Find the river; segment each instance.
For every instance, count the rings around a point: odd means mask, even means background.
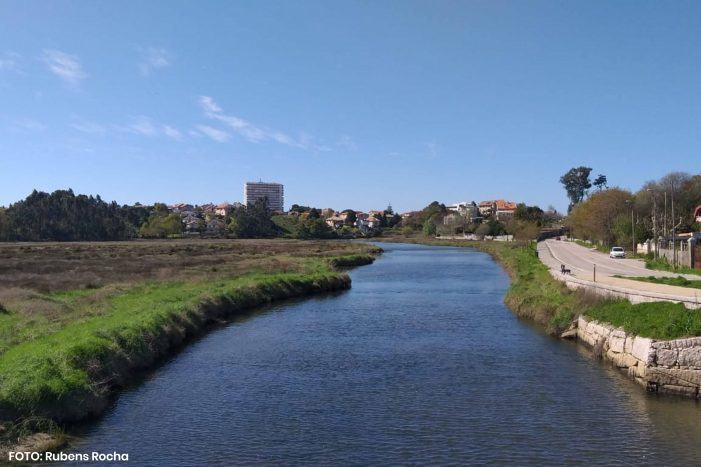
[[[128,452],[131,464],[161,466],[265,464],[412,464],[485,463],[508,464],[699,464],[701,457],[701,406],[693,401],[649,394],[608,364],[591,358],[581,346],[549,337],[534,326],[517,318],[501,303],[510,279],[487,254],[467,249],[381,243],[387,252],[372,265],[351,270],[351,291],[274,305],[215,330],[192,344],[121,395],[104,417],[80,430],[74,452]]]

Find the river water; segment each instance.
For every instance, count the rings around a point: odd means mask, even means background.
[[[692,465],[701,463],[701,407],[693,401],[648,394],[608,364],[590,358],[580,346],[552,338],[512,314],[501,302],[509,282],[507,275],[488,255],[467,249],[381,243],[386,252],[375,264],[352,270],[353,288],[343,293],[275,305],[209,333],[122,394],[104,417],[83,430],[73,448],[76,452],[128,452],[131,464],[161,466],[268,464],[440,464],[455,463],[536,464],[657,464]]]

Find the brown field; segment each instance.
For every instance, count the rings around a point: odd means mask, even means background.
[[[303,241],[276,239],[266,240],[198,240],[168,240],[117,242],[43,243],[0,243],[0,354],[12,344],[52,332],[71,322],[109,313],[112,308],[112,298],[147,283],[179,283],[181,287],[232,279],[248,274],[307,273],[331,269],[326,258],[369,252],[370,246],[346,241]]]
[[[131,284],[147,281],[198,280],[220,277],[233,277],[252,272],[288,272],[299,271],[304,265],[304,258],[320,258],[362,252],[366,249],[364,245],[342,241],[304,241],[273,239],[269,240],[198,240],[167,240],[116,242],[42,243],[0,243],[0,297],[3,289],[27,289],[44,293],[78,289],[93,289],[112,284]]]

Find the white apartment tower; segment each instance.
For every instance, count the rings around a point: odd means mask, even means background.
[[[284,212],[284,188],[282,184],[276,183],[261,182],[246,182],[244,186],[244,198],[246,206],[254,204],[258,200],[266,198],[268,208],[274,212]]]

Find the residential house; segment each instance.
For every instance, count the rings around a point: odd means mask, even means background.
[[[181,213],[181,219],[183,223],[198,221],[201,219],[195,211],[189,211]]]
[[[370,215],[365,221],[365,222],[370,229],[375,229],[380,227],[381,225],[381,216],[376,216]]]
[[[194,210],[194,206],[189,204],[183,203],[180,203],[169,206],[170,210],[175,213],[181,213],[187,211],[192,211]]]
[[[204,214],[214,214],[216,209],[215,205],[211,203],[208,203],[201,206],[200,207],[200,208]]]
[[[321,217],[325,218],[329,218],[334,216],[337,213],[331,208],[325,208],[321,209]]]
[[[224,217],[228,216],[233,209],[235,207],[231,204],[227,203],[224,203],[217,205],[214,211],[216,215]]]
[[[356,221],[359,220],[367,220],[370,216],[368,213],[360,212],[356,212]]]
[[[201,219],[197,218],[191,218],[185,221],[184,222],[185,228],[185,232],[189,234],[199,233],[200,228],[203,222]]]
[[[513,217],[518,204],[502,199],[494,200],[483,201],[479,203],[478,208],[480,214],[484,217],[494,216],[498,220],[502,221]]]
[[[443,220],[443,224],[446,225],[451,225],[456,224],[460,222],[464,219],[462,215],[460,213],[456,212],[449,212],[448,214],[444,216]]]
[[[221,235],[225,234],[226,230],[226,225],[223,220],[217,218],[213,218],[206,222],[206,233],[209,235]]]
[[[488,217],[492,215],[496,210],[496,205],[495,201],[483,201],[479,203],[478,208],[479,212],[482,217]]]
[[[496,219],[500,221],[511,219],[514,215],[517,207],[516,203],[501,199],[495,201],[496,207]]]
[[[480,210],[475,202],[469,202],[465,201],[446,206],[449,212],[455,213],[463,217],[468,223],[472,223],[479,222],[481,219]],[[446,223],[445,218],[443,223]]]
[[[325,219],[326,224],[330,227],[334,229],[339,229],[344,226],[346,222],[348,217],[348,213],[342,213],[331,216]]]
[[[701,205],[700,205],[696,207],[694,211],[694,217],[696,222],[701,223]]]
[[[356,213],[356,219],[355,226],[364,234],[368,233],[374,230],[379,228],[381,225],[381,216],[376,216],[365,213],[358,212],[360,213]]]

